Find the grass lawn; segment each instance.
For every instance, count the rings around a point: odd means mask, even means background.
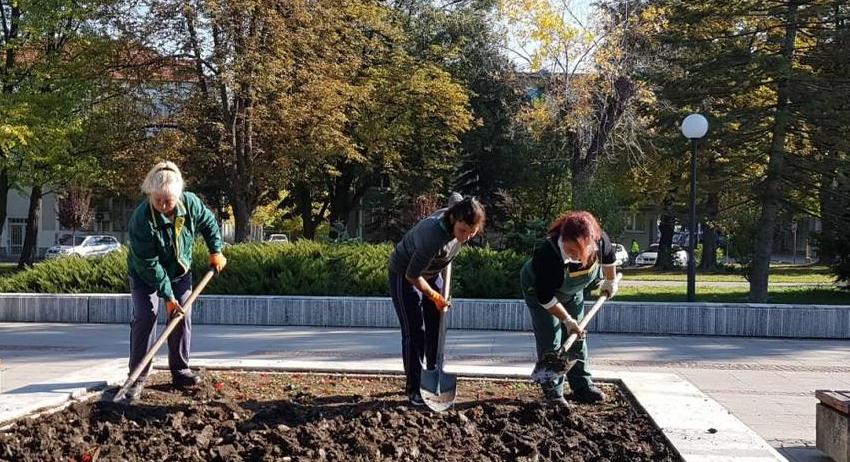
[[[817,283],[826,284],[834,282],[834,277],[826,266],[808,265],[771,265],[770,282],[779,283]],[[651,267],[636,268],[632,267],[621,268],[625,278],[632,280],[659,281],[687,281],[687,274],[685,269],[670,271],[658,271]],[[697,271],[697,281],[712,282],[747,282],[743,276],[738,274],[731,274],[727,271],[703,272]]]
[[[769,289],[769,303],[782,304],[807,304],[850,305],[850,290],[843,290],[836,288],[807,288],[785,287],[774,287]],[[625,301],[643,301],[686,302],[687,289],[684,284],[680,287],[621,287],[614,300]],[[697,301],[721,303],[748,303],[748,289],[744,287],[697,287],[696,295]]]

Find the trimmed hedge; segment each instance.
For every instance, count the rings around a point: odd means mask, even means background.
[[[393,247],[389,244],[330,244],[307,241],[300,241],[290,244],[247,243],[227,247],[224,252],[228,259],[228,267],[209,284],[204,294],[262,295],[371,296],[388,296],[387,269],[389,257]],[[38,263],[33,267],[0,280],[0,292],[31,293],[129,293],[125,250],[100,258],[65,257]],[[518,275],[525,258],[513,251],[497,251],[487,248],[465,248],[456,260],[452,292],[455,297],[478,298],[520,298]],[[193,273],[197,281],[206,270],[208,254],[202,243],[194,249]]]
[[[37,293],[123,293],[130,292],[127,277],[126,250],[100,258],[94,258],[86,259],[75,256],[70,256],[38,263],[30,268],[13,274],[0,279],[0,292]]]

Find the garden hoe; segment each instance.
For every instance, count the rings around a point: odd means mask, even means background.
[[[151,362],[156,353],[183,318],[189,315],[193,303],[203,290],[215,274],[215,270],[211,268],[207,272],[190,295],[182,309],[182,313],[176,314],[170,321],[164,330],[136,368],[132,372],[124,384],[114,397],[113,401],[118,402],[124,399],[128,391],[144,370],[147,365]]]
[[[534,381],[538,383],[544,383],[557,381],[566,374],[581,357],[580,351],[569,351],[578,338],[578,334],[574,333],[568,337],[566,342],[559,348],[553,352],[545,354],[535,365],[534,369],[531,376]],[[578,325],[584,330],[598,312],[609,297],[603,292]],[[623,274],[618,273],[616,277],[618,283]]]
[[[440,412],[447,410],[454,404],[456,393],[456,387],[457,377],[452,374],[444,373],[443,368],[445,339],[447,326],[446,315],[448,308],[439,312],[440,324],[435,362],[435,368],[431,370],[425,370],[421,371],[420,388],[420,393],[427,406],[433,411]],[[444,271],[444,283],[442,293],[443,297],[450,302],[451,271],[451,262]]]

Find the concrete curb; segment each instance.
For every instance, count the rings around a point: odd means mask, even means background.
[[[634,302],[615,302],[609,303],[590,324],[591,331],[608,333],[807,338],[850,339],[850,306],[686,303]],[[193,310],[193,323],[198,324],[256,325],[289,325],[331,327],[398,327],[398,320],[389,298],[371,297],[244,296],[200,296]],[[0,322],[125,323],[129,323],[131,311],[131,296],[120,294],[81,294],[77,295],[31,294],[0,294]],[[456,299],[448,318],[451,329],[530,331],[531,325],[524,301],[518,300]]]

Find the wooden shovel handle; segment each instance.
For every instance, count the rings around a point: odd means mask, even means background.
[[[603,305],[610,297],[605,293],[602,293],[598,298],[589,311],[585,315],[579,325],[582,331],[586,329],[592,319],[599,311]],[[562,351],[568,351],[578,338],[578,334],[572,333],[568,338],[561,348]],[[619,282],[622,277],[622,273],[617,273],[614,281]]]

